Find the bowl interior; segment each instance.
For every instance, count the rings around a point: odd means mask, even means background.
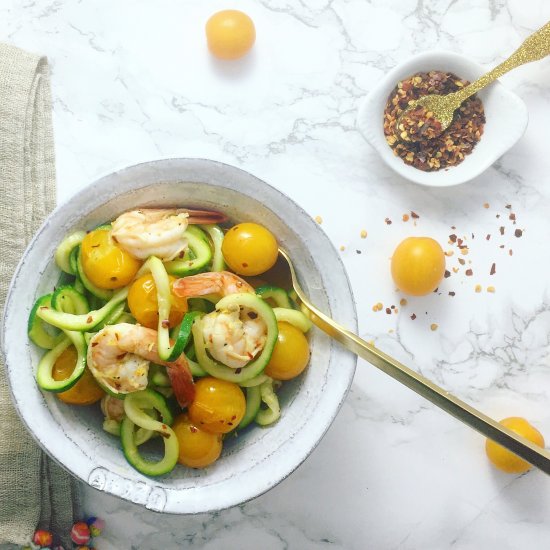
[[[471,154],[459,165],[434,172],[424,172],[406,164],[399,157],[395,156],[386,141],[383,130],[383,114],[388,97],[398,82],[416,73],[434,70],[449,71],[472,82],[487,71],[484,67],[456,53],[439,51],[423,53],[415,56],[391,70],[370,93],[365,99],[358,116],[357,125],[364,136],[375,148],[385,162],[403,177],[421,184],[433,186],[446,186],[459,184],[474,178],[487,168],[514,144],[524,133],[528,120],[527,110],[523,101],[515,94],[497,82],[484,89],[478,94],[483,103],[486,119],[483,135]]]
[[[329,240],[308,215],[287,197],[246,172],[212,161],[177,159],[137,165],[103,178],[74,197],[51,215],[30,244],[14,276],[5,307],[3,342],[9,382],[18,412],[37,441],[49,454],[77,477],[97,488],[156,510],[177,513],[196,513],[221,509],[250,499],[266,491],[293,471],[311,452],[331,423],[350,386],[357,359],[315,328],[310,334],[311,356],[310,366],[301,377],[285,385],[281,393],[282,417],[272,428],[249,427],[237,438],[227,437],[221,459],[206,470],[191,470],[179,466],[167,477],[150,479],[140,474],[126,463],[117,439],[101,430],[102,417],[98,406],[81,407],[67,406],[51,395],[40,392],[34,380],[34,374],[41,352],[24,338],[28,314],[37,297],[52,290],[60,274],[53,260],[54,249],[66,234],[78,229],[89,229],[133,207],[170,205],[219,209],[227,213],[233,222],[245,220],[261,223],[270,229],[294,260],[302,283],[313,302],[340,322],[356,331],[356,317],[352,295],[342,263]]]

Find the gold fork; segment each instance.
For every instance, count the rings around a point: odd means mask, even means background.
[[[405,119],[412,110],[422,107],[432,114],[434,119],[440,122],[441,126],[438,130],[438,134],[447,129],[452,122],[455,110],[468,98],[514,68],[543,58],[550,54],[550,21],[527,38],[517,50],[507,59],[492,70],[467,86],[455,92],[445,95],[431,94],[412,101],[400,116],[397,124],[398,128],[401,120]]]
[[[534,444],[527,439],[515,433],[422,376],[351,332],[323,313],[311,303],[300,286],[294,266],[288,253],[283,249],[279,247],[279,253],[286,261],[290,270],[291,279],[293,288],[302,304],[310,313],[310,318],[314,324],[349,350],[364,359],[459,420],[485,436],[497,442],[528,462],[550,475],[550,452]]]

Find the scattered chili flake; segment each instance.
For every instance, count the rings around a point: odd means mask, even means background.
[[[486,210],[487,209],[490,207],[489,202],[488,204],[487,202],[483,204],[483,206]]]
[[[363,240],[364,239],[367,237],[367,231],[363,229],[364,230],[361,230],[360,236]]]
[[[393,310],[394,314],[397,314],[399,310],[397,309],[399,308],[396,308]]]
[[[509,218],[510,220],[514,221],[516,220],[516,216],[515,213],[510,213]]]
[[[86,320],[87,325],[88,324],[92,323],[93,319],[92,316],[88,316]]]
[[[391,310],[388,306],[385,310],[386,312],[386,314],[391,314]]]
[[[511,209],[512,206],[510,205],[512,204],[508,204],[504,207],[507,209]]]
[[[362,254],[362,251],[358,249],[356,249],[356,254]]]
[[[453,231],[457,229],[456,228],[455,226],[451,226],[451,228]]]
[[[399,120],[411,101],[430,94],[448,94],[466,86],[468,81],[460,79],[455,74],[439,71],[431,71],[418,73],[398,83],[388,98],[384,112],[383,123],[386,140],[396,156],[400,157],[405,163],[423,171],[435,171],[456,165],[463,161],[466,155],[470,154],[481,137],[485,121],[484,110],[481,100],[474,96],[465,101],[456,112],[452,124],[443,132],[439,134],[440,124],[431,113],[419,108]],[[408,141],[412,138],[416,141]]]
[[[469,253],[469,249],[466,247],[462,247],[461,250],[461,254],[463,255],[467,255]]]
[[[459,268],[453,267],[452,270],[454,273],[458,273],[459,272]]]
[[[449,291],[449,296],[453,296],[454,297],[456,293],[453,291]]]
[[[471,276],[473,275],[473,271],[472,269],[468,269],[465,271],[465,275],[467,276]]]
[[[385,218],[385,222],[387,225],[391,225],[392,223],[392,221],[387,217]]]
[[[476,293],[480,293],[482,289],[482,286],[480,284],[476,284],[475,287],[475,291]]]
[[[445,269],[444,276],[446,278],[447,278],[451,276],[451,275],[450,271],[446,270]]]
[[[456,234],[453,234],[449,235],[449,240],[453,243],[455,243],[457,241],[457,237]]]
[[[318,215],[314,218],[315,220],[318,224],[322,224],[323,222],[323,220],[321,216]]]
[[[520,237],[522,236],[523,232],[521,229],[516,229],[514,233],[515,237],[519,238]]]
[[[402,298],[400,301],[400,305],[403,306],[407,305],[408,302],[407,301],[405,298]]]
[[[509,255],[512,256],[513,254],[513,250],[511,249],[509,249]]]
[[[458,262],[462,265],[465,265],[466,262],[465,261],[463,258],[458,258]]]
[[[505,231],[505,227],[503,226],[502,225],[499,229],[501,235],[504,235]]]
[[[162,321],[161,324],[163,328],[169,328],[169,320],[166,320],[166,319]]]
[[[395,305],[391,305],[390,307],[392,310],[395,309],[396,306]]]
[[[495,291],[495,287],[493,286],[488,286],[487,288],[487,292],[492,293],[496,292]]]
[[[406,214],[403,214],[402,218],[403,222],[407,222],[410,218],[408,214],[404,213]]]
[[[496,214],[496,217],[497,219],[500,218],[500,214]]]
[[[488,242],[490,240],[491,236],[490,234],[487,234],[486,239]]]
[[[503,249],[504,247],[505,249],[505,245],[500,245],[499,248]]]
[[[410,318],[412,319],[410,320],[415,320],[417,316],[415,316],[417,315],[413,313],[414,314],[411,314]]]
[[[445,255],[448,257],[450,257],[454,255],[454,251],[453,250],[449,250],[445,252]]]
[[[420,216],[415,212],[413,211],[411,211],[411,217],[414,219],[419,219]]]
[[[438,329],[438,325],[436,323],[432,323],[430,326],[430,328],[432,331],[436,331]]]
[[[494,275],[496,272],[496,264],[494,263],[493,262],[490,270],[490,275]]]
[[[247,314],[250,319],[255,319],[259,316],[258,315],[256,312],[250,311],[251,312],[247,312],[249,313]]]

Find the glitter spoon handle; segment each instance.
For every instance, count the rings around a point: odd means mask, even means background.
[[[452,96],[457,107],[469,97],[485,87],[511,70],[517,67],[543,58],[550,54],[550,21],[527,38],[519,48],[508,58],[496,67],[472,83],[460,90],[448,96]]]

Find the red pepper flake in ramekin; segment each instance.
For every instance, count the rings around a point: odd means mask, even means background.
[[[406,115],[404,121],[399,119],[408,106],[410,101],[431,94],[445,95],[457,91],[470,83],[453,74],[441,71],[431,71],[416,74],[398,83],[388,98],[384,112],[383,124],[386,140],[396,156],[400,157],[405,163],[423,171],[435,171],[457,165],[463,161],[466,155],[470,154],[480,139],[483,132],[485,120],[483,105],[480,99],[474,96],[466,100],[455,113],[453,121],[447,129],[438,136],[432,135],[436,124],[432,124],[428,121],[436,121],[432,113],[426,112],[417,120],[422,113],[417,113],[417,118]],[[408,141],[413,136],[415,141]]]

